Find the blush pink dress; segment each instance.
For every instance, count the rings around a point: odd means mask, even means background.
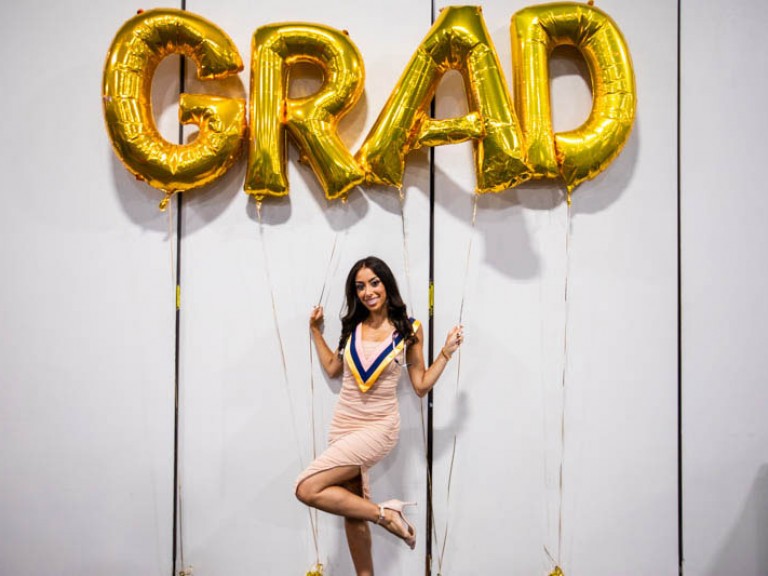
[[[400,419],[397,395],[397,387],[402,366],[392,360],[379,376],[374,385],[365,393],[361,392],[346,362],[344,362],[342,386],[330,428],[328,448],[305,469],[296,481],[295,488],[305,479],[319,472],[342,466],[360,466],[364,498],[370,499],[368,470],[386,456],[398,443]],[[381,342],[366,342],[361,339],[361,326],[358,324],[356,338],[359,355],[367,369],[385,348],[392,346],[392,339]],[[397,360],[402,363],[403,359],[401,354]]]

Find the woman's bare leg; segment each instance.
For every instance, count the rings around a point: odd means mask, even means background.
[[[296,494],[299,500],[308,505],[326,512],[342,516],[346,518],[376,522],[379,515],[378,506],[345,488],[344,485],[360,474],[360,468],[356,466],[342,466],[320,472],[303,480],[296,490]]]
[[[372,553],[372,546],[370,529],[367,521],[345,518],[345,529],[350,553],[357,576],[374,576]],[[347,482],[344,487],[357,496],[363,496],[362,474],[358,474],[354,479]]]
[[[345,529],[350,553],[357,576],[374,576],[373,565],[371,536],[368,522],[361,520],[357,520],[345,518]]]
[[[355,479],[360,473],[360,468],[356,466],[342,466],[320,472],[303,480],[299,485],[296,491],[296,495],[301,502],[329,513],[339,515],[351,520],[360,520],[370,522],[376,522],[395,535],[403,539],[409,538],[408,528],[403,527],[395,513],[387,509],[383,520],[379,522],[379,509],[377,505],[348,490],[344,485],[348,482]]]

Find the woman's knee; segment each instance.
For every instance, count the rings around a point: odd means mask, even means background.
[[[306,479],[297,486],[295,494],[298,500],[307,505],[311,505],[314,499],[315,492],[312,489],[310,484]]]

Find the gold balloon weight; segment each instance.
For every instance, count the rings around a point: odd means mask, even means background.
[[[306,576],[323,576],[323,565],[320,563],[316,563],[306,574]]]

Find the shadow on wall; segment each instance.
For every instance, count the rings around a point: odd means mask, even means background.
[[[707,576],[724,576],[738,574],[742,576],[768,576],[768,464],[763,464],[760,468],[745,503],[741,514],[735,523],[712,564],[706,572]]]
[[[529,279],[537,277],[541,271],[541,260],[537,252],[541,244],[535,237],[536,231],[529,228],[535,225],[525,212],[550,212],[561,211],[566,197],[565,185],[561,180],[547,179],[526,182],[514,188],[478,196],[475,233],[482,238],[483,259],[486,264],[510,278]],[[592,104],[590,75],[585,62],[577,50],[564,47],[554,51],[550,64],[550,83],[554,130],[559,132],[576,128],[589,118]],[[584,214],[595,214],[608,209],[629,188],[639,157],[639,122],[636,121],[633,130],[620,155],[602,172],[593,179],[582,184],[573,192],[572,219]],[[456,182],[438,161],[434,167],[436,202],[449,214],[468,228],[472,228],[473,194],[466,183]],[[450,71],[443,79],[438,90],[438,117],[460,116],[468,112],[463,80],[460,74]],[[466,142],[460,162],[467,167],[474,166],[470,144]]]
[[[541,265],[532,234],[527,228],[529,222],[524,215],[525,211],[553,212],[562,207],[566,196],[564,183],[554,180],[540,180],[527,182],[515,188],[496,193],[478,195],[475,233],[481,236],[484,248],[483,259],[488,265],[510,278],[529,279],[538,277]],[[639,134],[636,126],[621,154],[608,169],[592,180],[584,183],[572,193],[572,219],[584,214],[596,214],[610,207],[630,185],[639,152]],[[468,229],[472,227],[472,192],[453,180],[447,173],[435,166],[435,179],[437,189],[436,202],[457,220],[464,223]],[[473,162],[467,153],[467,164]],[[503,221],[506,225],[492,225]]]

